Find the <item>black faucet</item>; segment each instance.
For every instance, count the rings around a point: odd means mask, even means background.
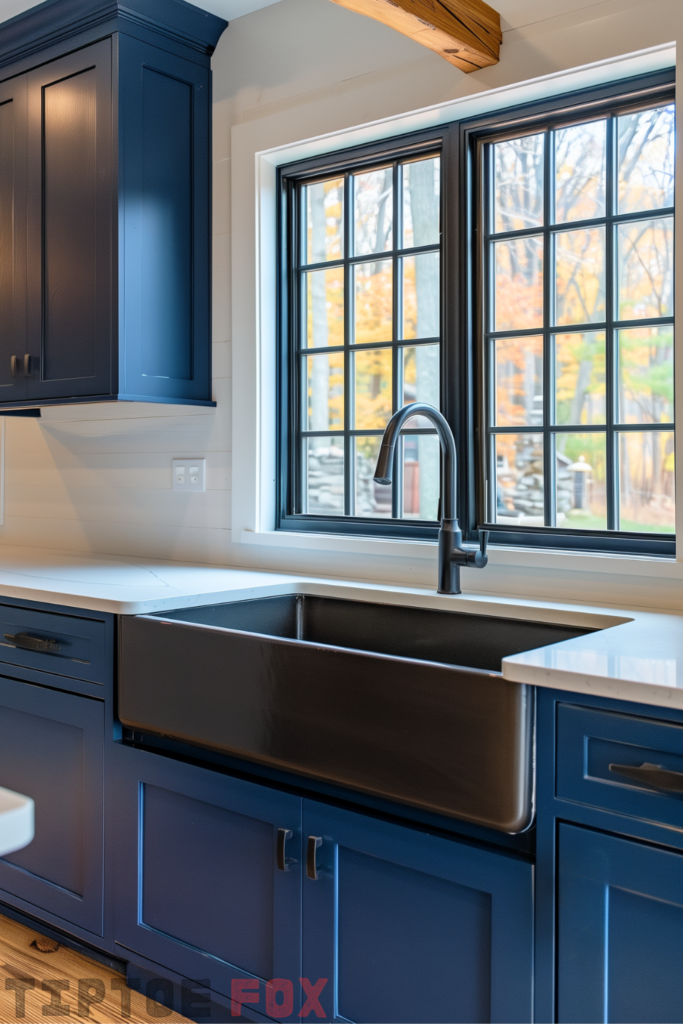
[[[443,514],[438,539],[438,592],[445,594],[460,594],[460,566],[485,567],[488,561],[486,551],[489,531],[480,531],[480,551],[465,550],[462,545],[462,535],[456,516],[456,474],[457,454],[452,430],[443,415],[433,406],[423,403],[413,403],[403,407],[392,416],[384,432],[375,472],[374,479],[377,483],[388,484],[392,483],[393,464],[396,444],[405,421],[415,416],[422,416],[430,420],[436,428],[440,440],[443,456]]]

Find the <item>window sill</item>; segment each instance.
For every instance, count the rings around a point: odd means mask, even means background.
[[[683,561],[649,556],[550,550],[539,550],[517,547],[496,546],[489,548],[489,561],[492,566],[583,573],[595,573],[683,580]],[[292,549],[374,556],[397,559],[409,559],[437,564],[437,542],[328,534],[299,533],[291,531],[253,531],[243,530],[240,535],[241,543],[271,548]]]

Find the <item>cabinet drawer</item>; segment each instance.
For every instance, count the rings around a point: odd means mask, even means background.
[[[679,828],[683,827],[683,725],[629,715],[560,704],[557,713],[558,756],[555,794],[559,798]]]
[[[0,667],[11,665],[64,677],[103,684],[105,680],[105,623],[101,621],[4,605],[0,605]]]

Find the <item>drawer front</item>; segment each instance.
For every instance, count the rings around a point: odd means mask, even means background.
[[[558,754],[556,784],[556,794],[558,798],[683,829],[683,726],[629,715],[560,704],[557,713]]]
[[[0,605],[0,670],[5,666],[14,666],[64,677],[102,684],[106,681],[105,658],[105,623],[101,621],[4,605]]]

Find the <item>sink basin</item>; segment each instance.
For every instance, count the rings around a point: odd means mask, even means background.
[[[589,629],[483,615],[293,594],[121,619],[119,673],[119,718],[127,727],[164,736],[511,833],[527,828],[532,819],[533,688],[502,679],[501,658],[582,635]]]

